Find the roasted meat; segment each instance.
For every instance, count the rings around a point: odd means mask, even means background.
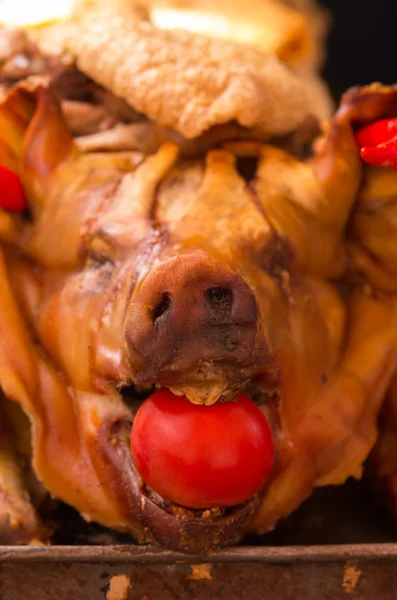
[[[157,123],[162,124],[175,121],[179,110],[183,136],[197,135],[207,120],[221,122],[219,111],[227,118],[227,111],[237,113],[230,116],[241,123],[258,119],[258,111],[262,108],[262,120],[265,113],[263,85],[275,87],[280,91],[288,85],[284,75],[279,73],[271,56],[276,55],[304,82],[305,92],[304,104],[320,119],[329,119],[333,110],[333,105],[326,85],[319,74],[323,61],[328,19],[323,11],[313,1],[298,3],[298,10],[279,0],[256,0],[247,13],[243,0],[209,2],[193,0],[182,4],[177,0],[142,0],[138,3],[121,0],[114,2],[107,0],[77,0],[73,24],[63,21],[40,27],[28,29],[29,39],[34,40],[44,53],[52,55],[66,54],[79,62],[85,53],[87,62],[80,67],[95,80],[114,90],[141,111],[143,101],[146,107],[143,112],[155,117]],[[290,89],[290,109],[285,112],[286,124],[302,109],[302,92]],[[119,43],[123,37],[133,49],[134,60],[124,54]],[[171,96],[158,98],[154,81],[167,89]],[[145,76],[140,80],[139,70],[144,72],[151,68],[152,79]],[[114,67],[117,63],[118,72],[113,89]],[[96,59],[102,57],[104,69]],[[97,44],[100,38],[103,45],[101,50]],[[193,37],[190,32],[202,34]],[[275,80],[280,77],[280,86]]]
[[[19,173],[29,199],[30,219],[2,214],[0,224],[2,240],[0,311],[0,385],[5,396],[21,405],[32,423],[33,469],[51,494],[78,509],[84,517],[132,534],[142,541],[156,539],[169,547],[195,553],[237,541],[246,531],[265,532],[299,505],[317,485],[341,484],[350,476],[361,477],[362,466],[376,440],[378,411],[397,368],[397,299],[373,278],[358,257],[370,249],[372,231],[388,215],[380,202],[373,228],[367,229],[360,199],[365,198],[367,178],[379,181],[371,168],[363,169],[352,127],[386,116],[397,108],[397,92],[392,88],[371,87],[348,92],[314,158],[303,162],[278,147],[248,140],[228,141],[199,158],[183,158],[177,143],[167,142],[151,156],[136,152],[80,153],[68,129],[57,99],[47,86],[23,84],[11,90],[0,109],[1,131],[0,162]],[[129,438],[139,391],[164,386],[200,405],[232,400],[241,388],[259,400],[272,425],[277,451],[275,468],[265,489],[237,507],[200,513],[158,497],[142,482],[131,460]],[[225,307],[208,301],[210,291],[222,289],[230,300]],[[388,270],[394,246],[385,244],[378,259]]]
[[[133,535],[141,542],[157,540],[169,548],[199,553],[239,541],[246,532],[265,533],[310,495],[314,486],[342,484],[349,476],[361,477],[364,462],[377,440],[380,407],[389,391],[388,414],[393,411],[393,387],[397,366],[397,300],[395,294],[394,176],[387,170],[363,166],[355,136],[357,127],[397,113],[397,90],[378,86],[350,90],[309,158],[307,146],[317,127],[305,85],[274,57],[263,54],[262,49],[210,37],[207,32],[168,31],[154,27],[146,12],[119,0],[120,12],[108,7],[78,10],[72,19],[25,35],[8,32],[1,55],[0,165],[19,175],[30,209],[21,215],[0,210],[0,397],[2,437],[0,468],[0,538],[18,543],[48,538],[36,512],[42,492],[29,472],[29,464],[49,494],[76,508],[85,518]],[[269,481],[239,505],[185,506],[161,495],[142,479],[130,455],[130,435],[136,412],[153,389],[168,390],[207,410],[217,403],[232,403],[241,391],[257,402],[272,431],[277,456]],[[373,461],[375,471],[393,487],[393,416],[387,416]],[[21,415],[21,408],[30,421],[31,433]]]

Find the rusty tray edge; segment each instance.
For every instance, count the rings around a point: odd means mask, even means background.
[[[339,545],[305,546],[263,547],[243,546],[226,549],[207,555],[190,555],[168,551],[154,547],[141,547],[125,545],[115,546],[69,546],[35,547],[26,546],[18,547],[0,546],[0,562],[76,562],[99,563],[106,562],[175,564],[176,563],[214,563],[237,562],[287,563],[308,562],[334,562],[357,559],[361,560],[392,561],[397,561],[397,543],[381,543],[379,544],[349,544]]]

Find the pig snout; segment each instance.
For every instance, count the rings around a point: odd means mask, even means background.
[[[200,370],[200,366],[215,362],[239,369],[253,364],[257,349],[258,309],[254,293],[246,282],[236,273],[218,261],[206,255],[190,254],[166,260],[154,269],[144,280],[133,299],[126,327],[126,339],[129,350],[129,358],[136,382],[149,382],[173,385],[182,372]]]

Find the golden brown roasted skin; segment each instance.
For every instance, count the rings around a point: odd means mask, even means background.
[[[56,101],[47,88],[15,88],[0,108],[0,162],[18,170],[28,194],[32,216],[31,223],[0,214],[0,234],[3,240],[0,267],[0,386],[6,396],[22,406],[32,423],[33,465],[38,477],[52,494],[75,507],[86,517],[118,530],[129,531],[142,541],[155,538],[167,546],[189,552],[201,552],[236,541],[247,531],[264,532],[296,508],[316,486],[342,483],[350,476],[361,477],[362,465],[376,440],[378,411],[397,368],[397,300],[391,291],[376,284],[358,261],[357,247],[371,243],[372,228],[367,232],[355,199],[365,196],[365,180],[352,126],[381,118],[397,108],[396,89],[372,87],[347,93],[316,156],[305,164],[276,147],[249,141],[229,142],[197,159],[181,159],[177,144],[167,143],[149,157],[135,152],[80,154],[67,129]],[[270,482],[256,497],[231,511],[209,519],[157,501],[143,485],[133,467],[127,444],[134,410],[123,399],[122,388],[133,383],[143,386],[161,385],[186,394],[191,402],[206,403],[232,398],[238,389],[247,385],[261,397],[273,426],[278,457]],[[349,283],[348,275],[364,274],[365,287]],[[248,156],[253,172],[244,178],[239,172]],[[389,254],[383,249],[386,272]]]

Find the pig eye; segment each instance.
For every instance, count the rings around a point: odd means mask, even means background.
[[[113,263],[110,257],[110,252],[109,245],[105,239],[98,237],[91,240],[87,252],[87,264],[94,268],[99,268],[106,264],[111,266]]]
[[[211,307],[223,312],[230,311],[232,307],[233,302],[233,298],[232,291],[227,288],[217,287],[208,289],[205,293],[206,299],[208,303]]]
[[[95,252],[89,251],[86,258],[86,266],[91,267],[89,268],[97,269],[101,268],[105,266],[111,268],[114,266],[113,262],[110,257],[102,253]]]
[[[98,269],[106,265],[107,266],[112,265],[112,264],[109,258],[104,256],[98,255],[89,255],[87,258],[87,265],[92,268],[96,268]]]

